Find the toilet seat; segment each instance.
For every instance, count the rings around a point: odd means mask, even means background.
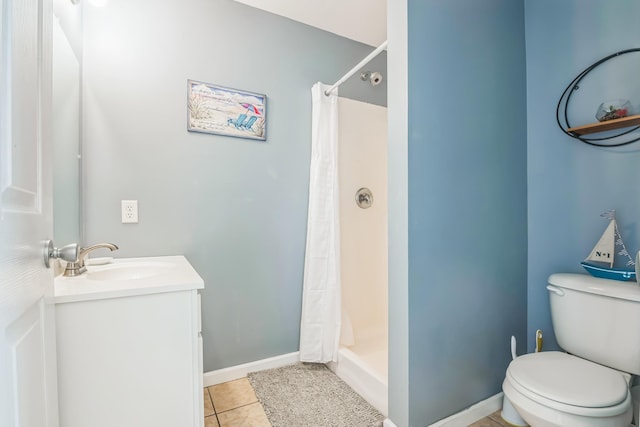
[[[561,352],[543,352],[520,356],[511,362],[507,371],[506,381],[519,393],[543,406],[567,413],[590,417],[604,417],[617,415],[626,412],[631,404],[631,399],[628,386],[628,375],[604,366]]]

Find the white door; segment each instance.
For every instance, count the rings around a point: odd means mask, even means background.
[[[58,425],[55,356],[55,331],[53,306],[50,301],[53,289],[53,272],[44,267],[42,251],[43,241],[52,236],[52,198],[50,157],[51,101],[51,44],[52,6],[50,0],[0,0],[0,351],[0,427],[54,427]]]

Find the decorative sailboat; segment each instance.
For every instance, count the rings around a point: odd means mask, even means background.
[[[581,264],[590,274],[596,277],[623,281],[636,280],[636,263],[632,258],[626,248],[618,229],[615,217],[615,210],[609,210],[600,216],[610,220],[609,224],[593,249],[589,255]],[[618,255],[626,259],[626,268],[618,268],[614,267],[615,255]]]

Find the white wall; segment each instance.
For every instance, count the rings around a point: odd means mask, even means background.
[[[343,309],[351,321],[356,345],[373,339],[387,341],[388,286],[387,187],[387,108],[339,97],[339,176],[340,198],[341,254],[341,270]],[[355,200],[357,189],[368,187],[373,192],[373,205],[367,209],[359,208]]]
[[[81,27],[81,9],[67,0],[55,0],[52,39],[52,85],[53,119],[52,124],[54,179],[54,203],[53,207],[54,223],[54,237],[57,244],[61,246],[74,242],[78,242],[80,238],[80,200],[79,196],[80,174],[80,95]]]
[[[409,426],[409,324],[408,307],[409,275],[408,218],[409,203],[408,196],[408,53],[408,0],[397,0],[387,2],[388,32],[388,124],[389,222],[389,328],[391,332],[389,337],[388,416],[397,426]]]

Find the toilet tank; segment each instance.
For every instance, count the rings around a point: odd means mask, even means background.
[[[548,280],[548,286],[552,321],[557,342],[560,347],[567,352],[591,361],[625,372],[640,375],[640,286],[635,282],[627,282],[602,279],[583,274],[560,273],[551,275]]]

